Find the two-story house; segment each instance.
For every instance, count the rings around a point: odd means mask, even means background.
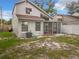
[[[60,33],[60,30],[61,26],[60,28],[61,23],[59,20],[58,22],[53,20],[53,17],[51,17],[42,9],[36,5],[32,2],[28,0],[21,0],[15,4],[13,11],[13,16],[12,25],[13,31],[17,36],[18,37],[26,37],[26,33],[29,32],[31,32],[33,36],[46,35],[51,35],[55,33]]]

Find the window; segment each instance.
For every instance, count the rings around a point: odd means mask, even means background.
[[[22,31],[28,31],[28,23],[26,22],[22,22]]]
[[[29,13],[33,10],[30,8],[26,8],[26,13],[29,14],[31,14]]]
[[[35,26],[36,24],[36,31],[40,31],[41,26],[40,22],[36,22]]]

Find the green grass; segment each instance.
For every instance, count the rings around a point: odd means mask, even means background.
[[[14,36],[12,32],[0,32],[0,37],[4,38],[5,37],[10,37]]]
[[[17,43],[18,42],[20,42],[20,40],[13,39],[9,39],[7,40],[0,40],[0,48],[3,48],[4,49],[9,47]]]
[[[16,45],[22,44],[23,42],[28,43],[29,42],[36,41],[38,39],[36,38],[37,39],[31,38],[25,39],[21,39],[14,36],[13,33],[9,32],[1,32],[0,35],[1,40],[0,41],[0,53],[1,53],[8,48],[12,47]],[[10,39],[10,37],[11,37],[11,38]],[[5,38],[5,39],[4,40],[4,38]]]
[[[18,57],[22,57],[22,59],[24,59],[25,56],[30,56],[25,58],[27,59],[38,59],[39,56],[39,58],[40,59],[40,57],[42,57],[44,59],[45,59],[45,56],[49,58],[50,59],[61,59],[61,57],[67,58],[68,59],[69,55],[73,55],[71,54],[76,55],[75,53],[71,53],[74,51],[70,50],[54,50],[52,51],[51,49],[47,49],[44,47],[42,48],[38,48],[30,50],[23,51],[21,50],[20,49],[13,53],[8,55],[6,55],[1,59],[6,59],[4,58],[9,59],[14,59],[15,56],[15,59],[17,59],[17,54],[18,53],[23,53],[21,54],[23,55],[19,56]],[[41,56],[41,55],[42,55],[43,56]]]
[[[3,50],[7,48],[12,47],[12,46],[21,44],[25,42],[26,43],[32,42],[37,40],[32,39],[28,38],[30,39],[21,39],[17,38],[9,39],[8,38],[4,40],[0,40],[0,49],[4,49]]]
[[[71,44],[77,46],[79,46],[79,37],[74,37],[76,38],[73,37],[61,36],[57,37],[54,37],[52,38],[54,42],[55,41],[66,43]]]
[[[0,53],[1,53],[8,48],[9,48],[22,42],[20,41],[22,40],[12,39],[8,39],[4,40],[0,40]]]
[[[36,43],[34,41],[38,42],[37,41],[39,40],[39,42],[44,42],[47,38],[51,38],[51,41],[55,41],[60,43],[64,42],[63,43],[71,44],[79,47],[79,37],[70,37],[66,36],[52,37],[46,37],[48,36],[44,37],[38,39],[36,38],[22,39],[22,40],[18,38],[17,38],[12,34],[14,33],[8,32],[1,32],[0,35],[1,38],[7,38],[5,40],[1,39],[3,40],[0,40],[0,53],[4,53],[4,51],[8,48],[12,47],[16,45],[22,44],[24,41],[26,43],[33,42],[33,43],[30,43],[30,45],[35,45],[33,44]],[[17,49],[17,51],[12,53],[13,54],[6,55],[3,57],[1,58],[3,59],[7,58],[5,59],[14,59],[18,56],[15,54],[19,53],[23,53],[24,55],[21,56],[24,57],[30,55],[29,57],[26,57],[26,59],[39,59],[36,57],[41,57],[41,53],[44,57],[46,56],[50,59],[54,58],[55,59],[61,59],[62,56],[66,58],[70,56],[68,55],[73,55],[71,54],[78,55],[79,57],[79,53],[75,52],[72,48],[72,50],[64,50],[60,49],[56,50],[58,49],[54,50],[48,49],[45,47],[41,47],[43,48],[34,48],[30,50],[22,51],[21,49]],[[8,38],[11,37],[13,38]]]
[[[51,51],[51,49],[48,53],[49,58],[52,59],[52,58],[57,59],[61,59],[62,56],[66,58],[69,57],[70,54],[72,54],[71,51],[61,50],[57,50]]]

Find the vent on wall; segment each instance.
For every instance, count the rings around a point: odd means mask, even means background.
[[[40,14],[40,17],[46,20],[47,22],[49,19],[49,18],[42,14]]]

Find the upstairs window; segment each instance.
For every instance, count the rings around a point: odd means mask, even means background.
[[[36,29],[35,27],[36,31],[40,31],[41,27],[41,26],[40,22],[36,22],[35,26],[36,24]]]
[[[26,8],[26,13],[29,14],[31,14],[29,13],[33,10],[30,8]]]

